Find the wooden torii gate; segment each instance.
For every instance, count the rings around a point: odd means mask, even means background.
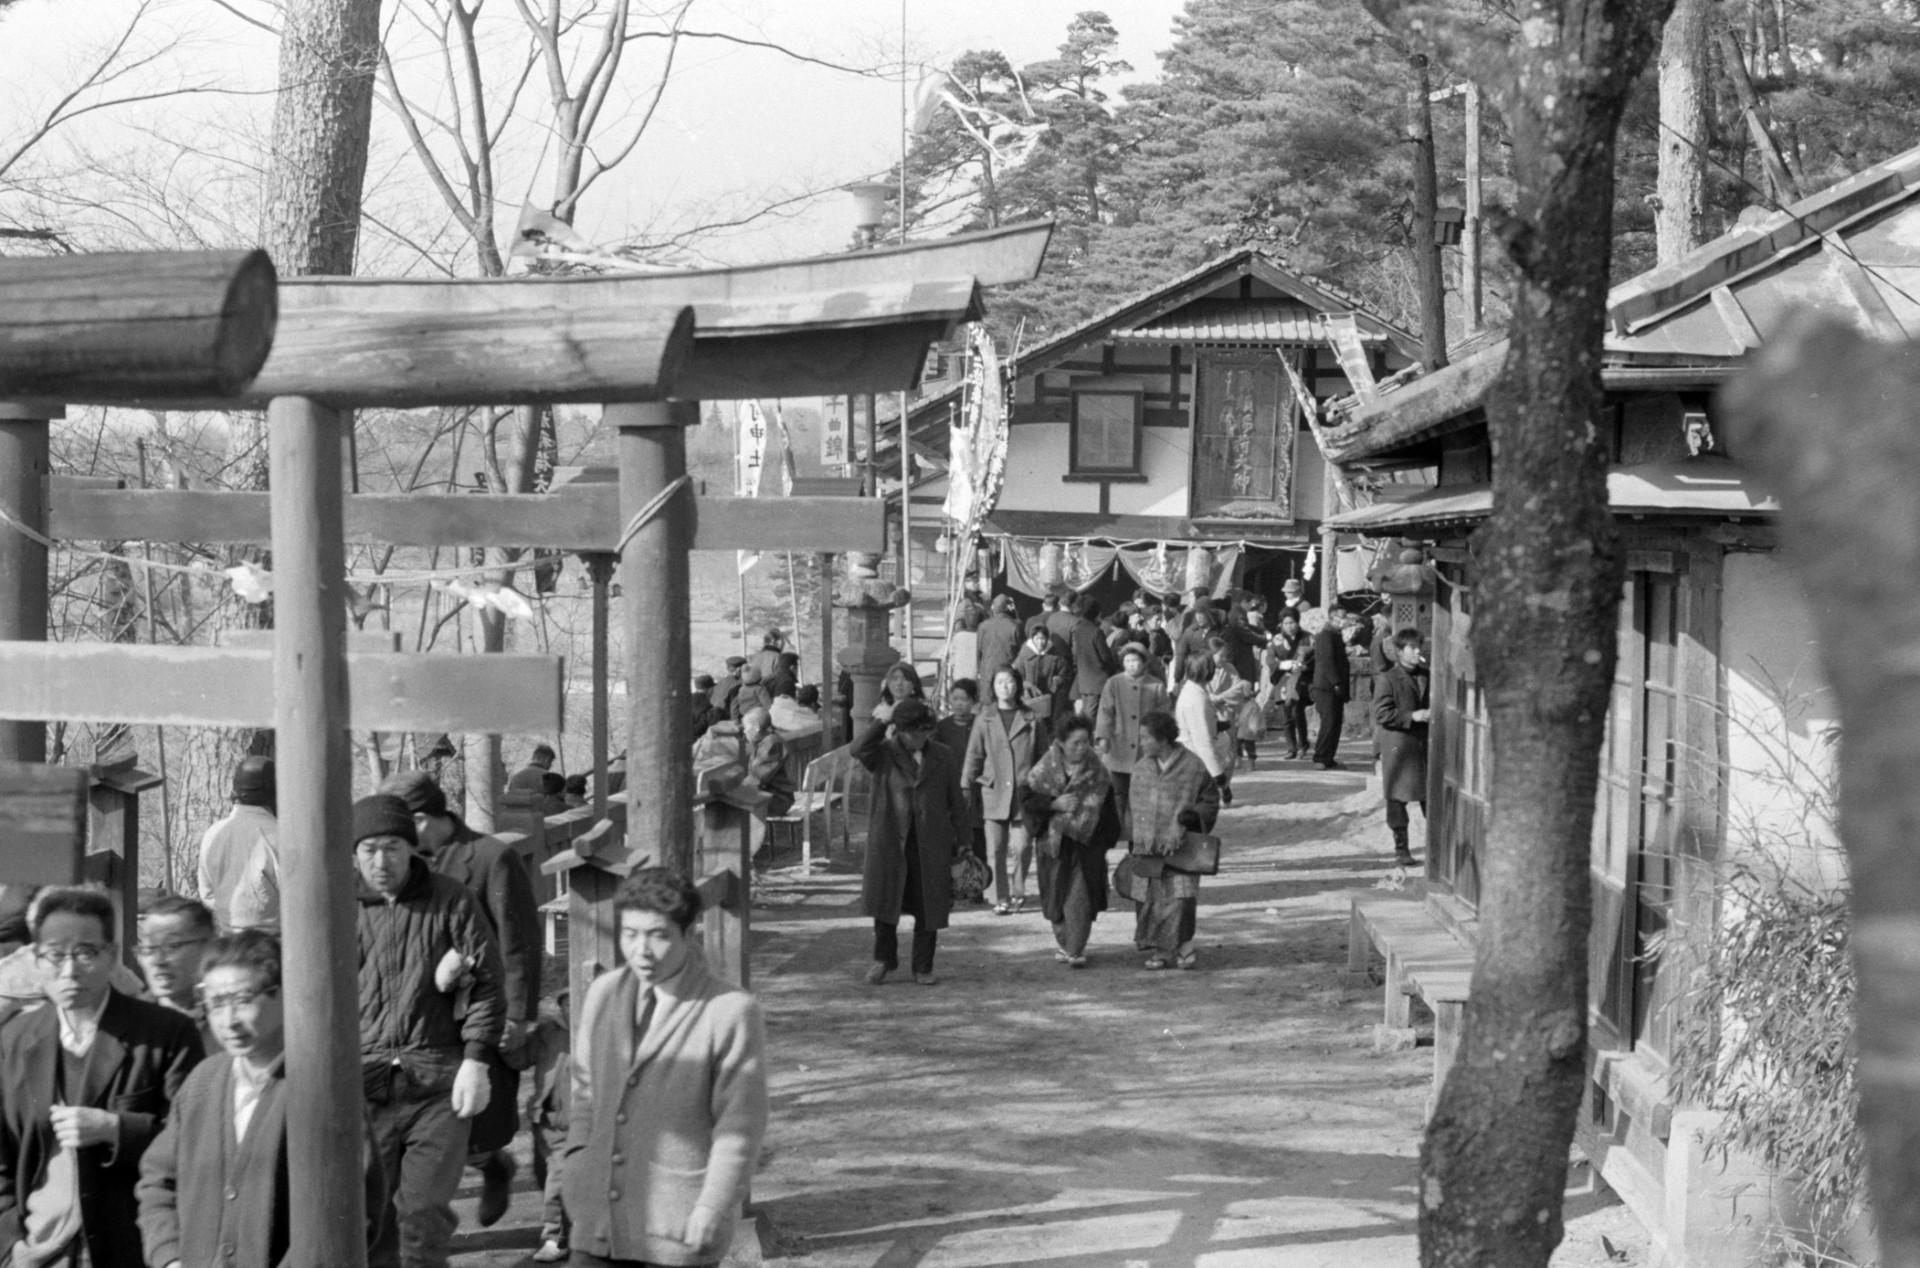
[[[628,616],[629,830],[636,851],[688,868],[692,861],[687,551],[696,545],[694,499],[685,495],[684,427],[698,420],[696,399],[897,390],[914,386],[929,343],[978,310],[980,285],[1021,280],[1037,272],[1048,224],[799,264],[685,274],[473,282],[298,281],[280,285],[280,329],[256,375],[166,376],[107,345],[54,366],[49,338],[9,361],[6,328],[0,327],[0,433],[0,511],[28,532],[0,536],[0,607],[38,581],[37,613],[0,625],[16,642],[0,644],[0,717],[18,720],[0,736],[0,758],[43,759],[43,721],[97,707],[117,720],[253,725],[268,714],[278,735],[287,964],[289,1117],[294,1242],[300,1262],[332,1266],[364,1263],[356,1122],[336,1111],[359,1094],[353,870],[347,850],[351,776],[347,729],[556,730],[560,719],[558,660],[490,655],[456,671],[445,657],[345,653],[343,410],[358,407],[601,401],[620,432],[619,535],[608,543],[605,505],[590,516],[595,544],[616,546]],[[46,425],[62,402],[136,403],[157,408],[230,408],[268,401],[272,495],[266,503],[277,578],[274,650],[31,646],[45,637]],[[152,258],[95,259],[95,289],[60,284],[57,262],[0,263],[0,313],[55,314],[70,328],[92,328],[115,279],[143,275]],[[393,538],[442,540],[450,508],[412,496]],[[846,502],[816,508],[800,500],[767,503],[802,522],[819,511],[845,515]],[[184,506],[163,493],[115,496],[178,516]],[[459,497],[463,544],[471,541],[476,499]],[[129,346],[154,337],[152,320],[120,331]],[[565,545],[515,524],[508,541]],[[142,531],[118,521],[99,535],[137,541]],[[226,290],[212,311],[246,325]],[[743,545],[779,546],[803,540],[776,532]],[[91,703],[25,681],[89,690]],[[109,680],[120,688],[110,705],[96,688]]]

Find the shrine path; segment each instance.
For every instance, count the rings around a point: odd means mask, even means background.
[[[1237,805],[1222,816],[1223,872],[1202,884],[1198,972],[1143,972],[1131,944],[1131,911],[1110,911],[1097,922],[1085,971],[1055,964],[1049,929],[1035,911],[1005,918],[963,907],[940,940],[938,987],[919,988],[903,977],[866,987],[871,926],[859,916],[857,874],[775,872],[757,888],[752,972],[768,1014],[773,1120],[753,1198],[767,1217],[771,1255],[798,1268],[1365,1268],[1416,1263],[1415,1198],[1420,1123],[1431,1076],[1431,1047],[1377,1056],[1370,1045],[1380,992],[1343,989],[1348,892],[1391,875],[1381,806],[1361,774],[1267,761],[1236,778]],[[1568,1267],[1649,1262],[1645,1233],[1605,1191],[1568,1199],[1569,1233],[1554,1263]],[[472,1186],[462,1201],[458,1268],[503,1268],[524,1262],[538,1222],[538,1199],[523,1177],[512,1212],[493,1230],[472,1230]],[[1364,745],[1348,745],[1348,760],[1364,762]]]

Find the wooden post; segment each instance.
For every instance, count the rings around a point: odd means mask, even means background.
[[[695,875],[691,717],[688,696],[691,678],[689,557],[693,503],[690,489],[682,488],[628,543],[619,562],[625,614],[626,685],[629,704],[628,801],[629,853]],[[697,402],[608,405],[604,416],[617,427],[622,517],[627,520],[686,472],[684,428],[699,419]]]
[[[36,533],[48,532],[49,420],[65,416],[59,405],[0,402],[0,512]],[[0,524],[0,640],[45,642],[48,628],[48,548],[11,525]],[[42,721],[0,721],[0,761],[37,763],[46,761],[46,724]]]
[[[751,815],[743,809],[718,801],[704,805],[700,816],[696,878],[705,901],[702,918],[704,947],[711,970],[744,988],[750,988],[749,942],[750,924],[749,880],[751,873]]]
[[[833,748],[841,741],[837,734],[836,717],[833,701],[836,693],[837,673],[834,657],[834,556],[830,552],[816,555],[819,583],[818,591],[819,627],[818,647],[820,667],[819,681],[825,749]]]
[[[1483,327],[1483,290],[1481,252],[1482,232],[1482,214],[1481,91],[1477,83],[1469,80],[1464,87],[1465,147],[1465,203],[1461,245],[1462,257],[1462,286],[1467,306],[1468,334],[1478,333]]]
[[[609,586],[618,557],[609,553],[594,552],[583,555],[591,581],[591,660],[593,784],[593,810],[596,821],[607,816],[609,748]]]
[[[287,1113],[294,1262],[304,1268],[358,1268],[366,1263],[361,1115],[341,1111],[362,1102],[357,986],[356,881],[350,850],[352,770],[347,724],[341,414],[304,398],[275,399],[269,412],[272,538],[275,573],[275,700],[287,1042]]]

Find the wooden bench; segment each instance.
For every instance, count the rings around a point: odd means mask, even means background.
[[[1369,891],[1352,894],[1347,969],[1350,979],[1367,973],[1375,950],[1385,960],[1383,1025],[1401,1031],[1411,1025],[1411,1000],[1418,996],[1435,1016],[1433,1088],[1428,1101],[1429,1114],[1458,1050],[1473,965],[1472,949],[1461,942],[1419,899],[1387,892]]]

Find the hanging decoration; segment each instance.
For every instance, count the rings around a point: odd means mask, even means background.
[[[942,508],[948,524],[943,538],[950,546],[947,603],[949,628],[961,614],[967,570],[966,565],[983,522],[995,505],[1004,480],[1008,443],[1007,379],[1002,374],[996,344],[981,322],[969,325],[967,365],[960,406],[950,417],[946,500]]]
[[[750,498],[759,497],[768,429],[766,421],[757,401],[736,402],[736,496]],[[740,550],[736,552],[738,573],[744,574],[758,563],[761,554],[756,550]]]

